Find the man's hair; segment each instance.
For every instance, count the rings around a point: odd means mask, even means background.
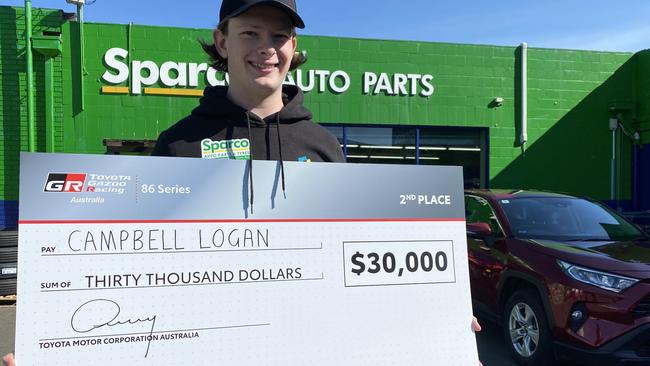
[[[228,72],[228,68],[227,59],[221,56],[217,51],[215,44],[207,42],[204,40],[200,39],[199,42],[204,51],[208,55],[210,62],[210,66],[219,71]],[[289,71],[293,71],[308,61],[305,53],[301,52],[296,52],[292,59]],[[228,19],[226,19],[217,26],[217,29],[225,35],[228,35]],[[297,35],[293,26],[291,31],[293,38]]]

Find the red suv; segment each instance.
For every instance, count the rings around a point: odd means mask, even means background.
[[[588,199],[546,192],[491,190],[469,190],[465,196],[471,288],[475,311],[502,324],[506,341],[513,356],[522,365],[550,365],[557,357],[585,362],[590,365],[650,365],[650,238],[638,228],[605,206]]]

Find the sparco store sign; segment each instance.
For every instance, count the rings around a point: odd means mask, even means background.
[[[112,94],[192,95],[201,96],[203,91],[198,89],[200,82],[215,86],[228,84],[228,75],[218,72],[206,63],[193,63],[169,61],[158,64],[149,60],[134,60],[127,62],[129,51],[119,48],[111,48],[104,54],[104,62],[107,68],[102,77],[105,82],[112,85],[102,87],[102,93]],[[429,97],[434,94],[433,76],[428,74],[390,73],[362,72],[360,93],[368,95],[409,96]],[[340,94],[349,92],[352,82],[350,74],[343,70],[306,70],[298,69],[288,75],[285,84],[297,85],[305,92],[312,92]],[[120,86],[130,81],[130,87]]]

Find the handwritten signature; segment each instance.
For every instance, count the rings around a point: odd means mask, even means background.
[[[148,336],[147,348],[144,357],[148,356],[156,319],[156,315],[150,316],[146,318],[130,319],[119,321],[116,320],[121,311],[120,305],[116,302],[108,299],[94,299],[82,304],[73,314],[70,321],[72,329],[78,333],[87,333],[103,327],[111,327],[128,324],[133,325],[139,323],[151,322],[151,327]]]

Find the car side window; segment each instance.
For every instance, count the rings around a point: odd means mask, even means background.
[[[491,227],[494,234],[498,237],[503,235],[501,228],[495,213],[494,212],[488,201],[482,198],[473,196],[466,196],[465,202],[466,206],[466,219],[467,223],[487,223]]]

